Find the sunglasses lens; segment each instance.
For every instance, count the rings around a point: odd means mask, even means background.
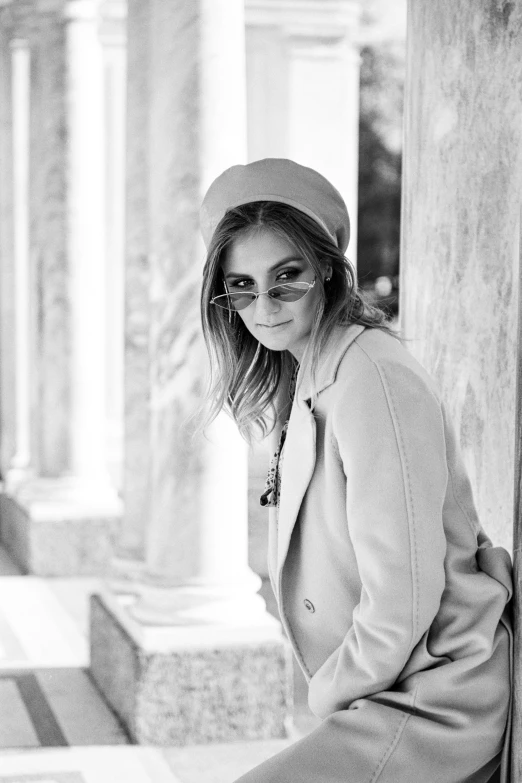
[[[278,300],[288,302],[296,301],[303,297],[308,291],[310,287],[308,283],[304,282],[292,283],[284,284],[272,287],[269,292],[271,297]]]
[[[221,295],[214,298],[214,303],[218,306],[228,310],[234,310],[238,311],[244,309],[255,299],[255,295],[245,292],[236,293]]]
[[[310,289],[310,284],[303,282],[297,282],[293,283],[283,284],[272,287],[267,292],[271,298],[281,301],[288,302],[293,302],[302,298]],[[212,300],[215,305],[225,309],[239,311],[249,306],[256,298],[256,294],[249,292],[236,292],[217,296]]]

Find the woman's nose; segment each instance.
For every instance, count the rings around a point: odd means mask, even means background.
[[[259,316],[263,316],[266,314],[270,315],[278,312],[281,308],[281,303],[266,293],[263,293],[257,297],[255,304],[258,323],[261,322]]]

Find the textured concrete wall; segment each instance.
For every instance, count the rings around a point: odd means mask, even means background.
[[[518,221],[521,194],[522,132],[522,3],[485,0],[470,3],[465,0],[409,0],[405,140],[403,213],[401,322],[413,352],[438,381],[460,439],[482,523],[495,542],[510,548],[513,513],[516,331],[518,283]]]

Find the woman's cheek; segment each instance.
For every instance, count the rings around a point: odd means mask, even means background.
[[[240,311],[238,314],[242,321],[245,326],[252,335],[253,333],[253,325],[252,320],[247,314],[243,315]]]

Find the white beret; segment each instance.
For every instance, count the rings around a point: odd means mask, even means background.
[[[338,191],[326,178],[316,171],[288,159],[267,158],[244,165],[236,165],[226,170],[213,181],[204,198],[200,212],[200,227],[206,247],[209,247],[215,229],[228,210],[241,205],[259,201],[274,201],[288,204],[313,218],[332,238],[340,250],[344,253],[348,245],[350,233],[350,223],[346,204]]]

